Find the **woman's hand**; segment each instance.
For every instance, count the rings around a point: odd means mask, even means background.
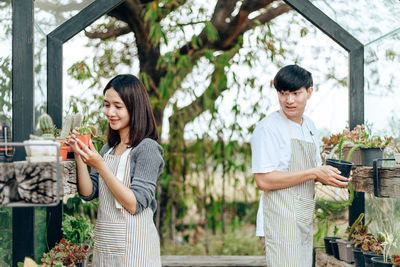
[[[97,170],[103,166],[104,162],[103,158],[102,157],[96,150],[92,142],[89,143],[89,147],[88,147],[80,140],[76,138],[77,131],[74,128],[72,136],[69,137],[71,138],[67,138],[68,145],[70,145],[74,151],[75,156],[79,161],[79,159],[83,161],[86,164],[93,168],[97,169]]]
[[[348,183],[351,179],[340,175],[340,171],[336,168],[328,165],[324,166],[321,166],[317,168],[314,169],[316,177],[316,179],[315,180],[320,182],[326,185],[329,185],[337,187],[347,187]]]

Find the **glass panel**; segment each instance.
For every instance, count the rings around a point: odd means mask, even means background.
[[[400,137],[400,108],[398,104],[400,97],[400,78],[398,74],[400,67],[400,46],[398,45],[400,38],[400,32],[395,32],[376,41],[365,47],[365,120],[372,125],[373,133],[382,135],[384,134],[396,137]]]
[[[11,127],[12,110],[11,107],[12,96],[11,85],[11,49],[12,45],[11,32],[12,19],[11,0],[0,1],[0,81],[0,122],[6,123]],[[12,260],[12,225],[11,221],[12,215],[12,208],[0,207],[0,266],[11,266]]]
[[[43,32],[47,34],[54,30],[60,25],[75,15],[80,11],[93,2],[95,0],[63,0],[59,1],[43,0],[37,0],[34,2],[35,8],[35,20],[37,25]]]
[[[359,1],[337,0],[331,1],[323,0],[311,0],[313,4],[321,10],[345,29],[361,42],[366,44],[374,40],[399,28],[400,26],[400,5],[398,0],[383,0],[379,1],[373,0],[363,0]]]

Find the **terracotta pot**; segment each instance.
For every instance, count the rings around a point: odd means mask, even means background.
[[[62,145],[60,148],[60,156],[62,159],[62,161],[66,161],[67,157],[68,151],[70,148],[70,147],[66,145]]]
[[[82,135],[76,136],[76,138],[82,141],[85,145],[89,147],[89,145],[91,141],[91,134],[85,134],[87,135]]]

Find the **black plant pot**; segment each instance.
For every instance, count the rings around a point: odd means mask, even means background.
[[[337,237],[324,237],[324,241],[326,254],[331,255],[333,255],[332,246],[330,242],[331,240],[335,240],[339,238]]]
[[[339,254],[338,245],[336,241],[336,239],[332,239],[334,240],[330,240],[331,247],[332,249],[333,255],[336,259],[340,260]]]
[[[355,266],[358,267],[365,267],[364,261],[364,257],[363,252],[360,248],[353,248],[354,257],[355,261]]]
[[[364,259],[365,267],[370,267],[374,266],[372,264],[372,260],[370,260],[374,257],[378,257],[379,255],[374,252],[368,251],[367,251],[363,253],[364,257]]]
[[[383,158],[383,150],[380,149],[382,148],[361,148],[361,150],[363,161],[363,165],[372,167],[373,165],[373,160],[375,159],[379,159]]]
[[[371,259],[372,263],[372,266],[375,267],[392,267],[392,265],[390,260],[389,258],[385,264],[384,259],[384,257],[382,256],[377,256],[379,257],[374,257]]]
[[[326,165],[329,165],[334,167],[338,169],[341,173],[341,175],[348,178],[350,175],[350,174],[353,164],[352,162],[341,160],[340,161],[335,159],[326,159]]]

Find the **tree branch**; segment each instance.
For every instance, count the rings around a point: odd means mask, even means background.
[[[112,38],[115,38],[122,35],[127,34],[131,32],[131,28],[128,26],[122,26],[124,27],[110,28],[109,30],[108,28],[106,32],[102,31],[96,31],[92,32],[84,31],[86,36],[91,39],[99,39],[104,40]]]
[[[281,4],[277,7],[268,9],[266,12],[261,14],[253,19],[248,21],[246,25],[246,26],[242,32],[242,34],[258,25],[257,21],[261,24],[264,24],[285,13],[291,10],[291,7],[286,4]]]
[[[232,49],[220,55],[215,59],[214,67],[214,71],[212,75],[210,83],[207,89],[190,104],[174,112],[174,113],[169,119],[170,123],[170,127],[175,127],[179,126],[182,130],[186,124],[192,121],[202,113],[205,111],[213,109],[215,105],[215,101],[224,91],[228,89],[226,75],[224,68],[239,50],[240,49]],[[220,63],[221,59],[225,64]]]

